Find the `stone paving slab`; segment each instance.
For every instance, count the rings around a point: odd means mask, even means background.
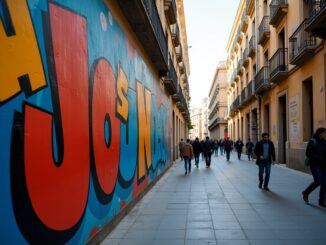
[[[259,245],[275,245],[326,244],[326,209],[318,206],[318,195],[319,189],[309,196],[310,204],[305,204],[302,199],[301,192],[313,180],[310,175],[286,168],[282,165],[276,165],[272,166],[270,182],[270,192],[265,191],[258,188],[258,169],[254,162],[245,160],[247,155],[243,155],[243,160],[238,160],[235,154],[231,154],[231,159],[228,163],[224,156],[212,157],[211,168],[206,168],[204,163],[201,159],[198,170],[193,164],[191,174],[185,175],[183,162],[177,161],[171,168],[107,237],[102,243],[103,245],[120,244],[135,245],[139,244],[198,245],[204,244]]]

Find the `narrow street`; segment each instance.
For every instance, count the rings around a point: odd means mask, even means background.
[[[206,244],[226,244],[239,245],[249,244],[254,245],[262,244],[266,245],[289,244],[297,245],[304,244],[325,244],[326,236],[326,210],[318,206],[318,189],[309,196],[310,204],[306,205],[302,200],[301,191],[313,180],[310,175],[277,165],[272,166],[270,185],[271,192],[264,191],[258,188],[258,171],[254,161],[247,161],[247,156],[243,155],[241,161],[237,160],[236,154],[232,153],[230,162],[227,162],[224,156],[212,157],[211,168],[207,169],[203,160],[200,161],[199,169],[195,168],[192,160],[192,170],[190,175],[184,175],[184,164],[179,160],[171,168],[131,211],[109,235],[103,242],[102,245],[125,244],[163,244],[173,245]]]

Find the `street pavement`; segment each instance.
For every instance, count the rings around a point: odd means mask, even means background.
[[[212,156],[212,163],[210,168],[206,168],[204,161],[200,160],[199,168],[194,168],[194,161],[192,161],[192,171],[189,175],[184,175],[184,164],[178,159],[170,169],[106,238],[101,244],[106,245],[147,245],[195,245],[199,244],[238,245],[275,245],[279,244],[284,245],[292,244],[297,245],[326,245],[326,209],[318,206],[318,196],[319,188],[309,196],[310,204],[308,205],[303,202],[301,192],[312,180],[312,176],[301,172],[289,169],[282,165],[277,165],[272,166],[269,188],[270,192],[258,189],[258,168],[253,161],[248,161],[246,155],[242,155],[242,160],[238,160],[234,152],[229,162],[226,161],[225,156]]]

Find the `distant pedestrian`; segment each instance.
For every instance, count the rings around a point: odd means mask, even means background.
[[[200,142],[199,141],[198,136],[193,143],[193,147],[195,162],[196,167],[198,168],[199,162],[199,156],[202,151],[202,147]]]
[[[253,159],[253,151],[254,145],[250,138],[248,138],[248,140],[246,144],[246,146],[248,157],[249,162],[251,159],[252,157]]]
[[[226,154],[226,158],[228,162],[230,159],[230,153],[232,149],[232,143],[230,139],[229,138],[228,136],[224,141],[224,150]]]
[[[215,139],[213,142],[213,144],[215,156],[218,156],[219,144],[218,140]]]
[[[262,140],[257,143],[255,147],[254,151],[257,157],[257,161],[256,164],[258,165],[259,169],[259,188],[263,188],[261,187],[264,186],[264,190],[268,191],[270,190],[268,186],[270,177],[271,168],[271,164],[274,163],[275,159],[275,150],[273,142],[269,139],[269,134],[267,133],[263,133],[262,136]],[[263,174],[265,171],[265,178],[263,178]]]
[[[325,197],[326,179],[326,128],[318,128],[315,133],[313,137],[309,142],[307,146],[306,153],[306,158],[308,156],[310,169],[314,180],[302,193],[303,199],[307,204],[309,202],[308,195],[313,191],[320,185],[319,200],[319,206],[326,207]]]
[[[179,148],[180,156],[181,160],[183,160],[182,151],[183,146],[185,143],[182,137],[179,143]]]
[[[222,157],[224,150],[224,143],[223,139],[220,139],[219,142],[220,153]]]
[[[238,158],[240,160],[241,160],[241,156],[242,150],[244,145],[241,139],[239,138],[235,143],[235,145],[234,145],[237,152]]]
[[[209,169],[211,162],[211,156],[213,152],[213,145],[211,141],[210,141],[208,136],[207,135],[206,139],[203,144],[203,151],[205,159],[207,169],[208,167]]]
[[[188,171],[190,174],[191,170],[191,158],[192,160],[194,156],[193,152],[193,148],[191,144],[189,139],[188,138],[186,144],[185,142],[182,148],[182,154],[184,162],[185,171],[185,175],[187,175]]]

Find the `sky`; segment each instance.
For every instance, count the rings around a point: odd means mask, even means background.
[[[209,90],[213,80],[218,62],[227,58],[226,48],[228,40],[237,9],[239,4],[239,0],[183,0],[184,6],[186,25],[188,46],[190,47],[188,51],[190,64],[190,77],[189,75],[190,94],[191,98],[190,105],[194,107],[200,106],[201,102],[204,97],[208,97]]]

